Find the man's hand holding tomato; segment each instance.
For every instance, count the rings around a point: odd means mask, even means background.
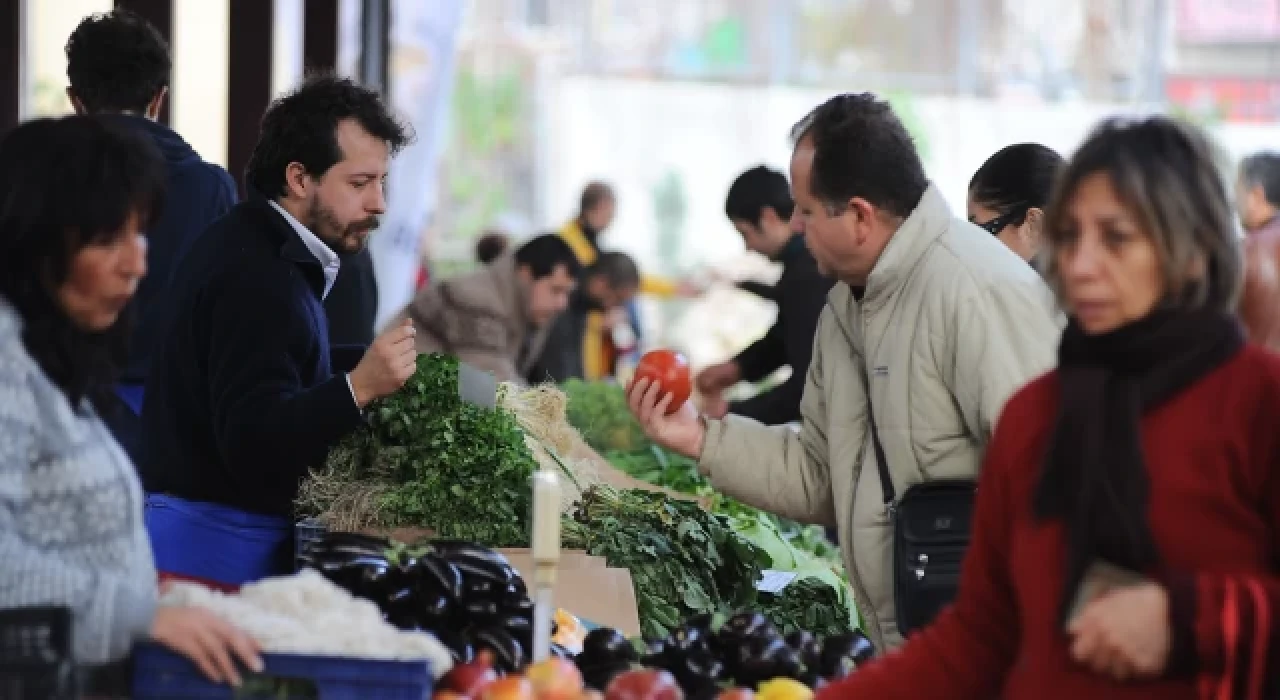
[[[628,406],[641,425],[647,437],[662,446],[692,459],[700,457],[705,436],[705,425],[688,399],[692,389],[687,362],[681,355],[667,351],[653,351],[641,358],[632,381],[627,390]]]

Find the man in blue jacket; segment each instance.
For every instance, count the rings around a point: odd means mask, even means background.
[[[416,359],[412,324],[399,324],[380,335],[369,348],[331,347],[324,303],[344,262],[363,248],[386,208],[384,185],[391,158],[410,137],[375,93],[348,80],[321,75],[269,106],[245,176],[249,196],[202,234],[180,264],[168,301],[170,322],[152,366],[143,412],[145,445],[141,474],[147,492],[146,521],[160,573],[232,586],[290,570],[293,504],[308,469],[322,464],[331,446],[362,424],[363,410],[374,400],[397,391],[414,371]]]
[[[90,15],[72,33],[65,48],[68,65],[68,97],[77,113],[98,115],[140,133],[155,143],[167,164],[167,193],[163,214],[148,229],[147,274],[140,283],[132,304],[132,316],[136,326],[131,338],[128,361],[115,394],[116,403],[103,411],[107,424],[135,463],[139,463],[140,415],[148,369],[162,330],[160,301],[171,288],[178,261],[198,234],[233,207],[237,199],[236,185],[225,169],[203,160],[177,133],[156,121],[169,88],[171,69],[170,50],[156,28],[129,11],[117,10],[111,13]]]

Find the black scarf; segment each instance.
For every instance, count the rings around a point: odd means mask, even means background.
[[[1225,314],[1209,311],[1156,310],[1143,319],[1109,333],[1089,337],[1072,319],[1063,333],[1059,353],[1060,409],[1035,495],[1034,510],[1039,519],[1061,519],[1067,529],[1067,578],[1061,611],[1064,621],[1087,568],[1098,559],[1137,572],[1148,572],[1159,565],[1160,559],[1147,518],[1149,479],[1141,448],[1140,416],[1169,399],[1233,357],[1245,341],[1237,320]]]

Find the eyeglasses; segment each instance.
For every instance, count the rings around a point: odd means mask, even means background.
[[[1005,227],[1024,218],[1028,208],[1024,206],[1018,206],[1001,215],[983,223],[973,222],[978,226],[993,235],[999,235]]]

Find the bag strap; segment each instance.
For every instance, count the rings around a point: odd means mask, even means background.
[[[864,353],[863,364],[863,372],[867,405],[867,421],[877,464],[877,470],[882,489],[885,504],[892,513],[896,494],[889,470],[887,459],[879,437],[871,395],[872,389]]]

